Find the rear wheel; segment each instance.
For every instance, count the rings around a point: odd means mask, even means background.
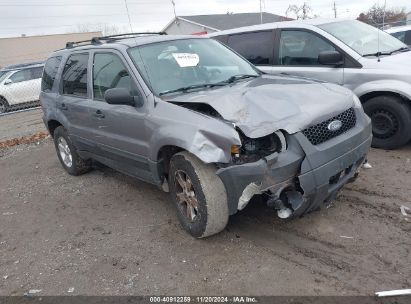
[[[401,98],[393,96],[377,96],[366,101],[363,106],[366,113],[372,120],[372,125],[373,137],[372,146],[376,148],[391,149],[396,149],[406,144],[411,138],[411,109]]]
[[[91,161],[82,159],[78,154],[68,135],[66,130],[61,125],[55,129],[54,134],[54,141],[57,154],[60,161],[65,170],[71,175],[77,176],[85,173],[91,170]]]
[[[8,111],[9,105],[6,99],[2,97],[0,97],[0,114],[5,113]]]
[[[175,204],[179,220],[184,229],[193,236],[197,238],[206,237],[217,233],[221,231],[226,227],[229,216],[226,190],[220,178],[215,174],[216,170],[212,164],[205,164],[195,156],[187,152],[180,152],[172,157],[170,165],[169,179],[170,193]]]

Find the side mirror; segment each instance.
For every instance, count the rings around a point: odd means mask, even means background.
[[[8,79],[4,81],[4,85],[9,85],[13,83],[14,82],[10,79]]]
[[[143,101],[141,97],[139,96],[132,96],[129,91],[128,89],[122,88],[113,88],[105,91],[104,98],[108,104],[119,105],[128,105],[133,106],[140,107],[143,105]]]
[[[338,66],[343,64],[344,63],[342,54],[337,51],[323,51],[319,53],[318,59],[319,63],[323,65],[327,65]]]

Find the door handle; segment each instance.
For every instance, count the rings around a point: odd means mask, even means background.
[[[68,109],[68,108],[65,103],[62,103],[60,108],[62,109],[60,110],[64,110],[67,111]]]
[[[100,110],[96,110],[96,112],[92,115],[98,118],[105,118],[105,117],[104,113]]]

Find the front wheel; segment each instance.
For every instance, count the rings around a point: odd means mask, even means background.
[[[0,97],[0,114],[5,113],[8,111],[9,105],[7,101],[7,100],[2,97]]]
[[[229,216],[226,189],[220,178],[215,174],[216,170],[212,164],[205,164],[195,156],[187,152],[180,152],[172,157],[170,165],[169,179],[170,193],[177,210],[177,214],[180,222],[184,229],[193,236],[197,238],[203,238],[217,233],[223,230],[227,225]]]
[[[365,113],[371,118],[372,122],[373,139],[372,146],[376,148],[389,149],[396,149],[406,144],[411,138],[411,109],[401,98],[393,96],[377,96],[366,101],[363,106]]]
[[[57,154],[60,161],[65,170],[71,175],[77,176],[85,173],[91,170],[91,161],[82,159],[78,154],[68,135],[66,130],[61,125],[55,129],[54,134],[54,141]]]

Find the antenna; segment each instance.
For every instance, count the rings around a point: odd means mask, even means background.
[[[124,0],[125,4],[125,6],[127,13],[128,18],[131,31],[132,32],[134,32],[133,29],[130,16],[128,7],[127,2],[127,0]]]
[[[378,62],[382,61],[380,59],[381,52],[380,51],[380,29],[378,29],[378,47],[377,56],[377,60]],[[381,30],[384,30],[385,23],[386,7],[386,0],[384,0],[383,17],[382,27]]]
[[[262,25],[263,21],[262,6],[262,0],[258,1],[260,2],[260,22]]]

